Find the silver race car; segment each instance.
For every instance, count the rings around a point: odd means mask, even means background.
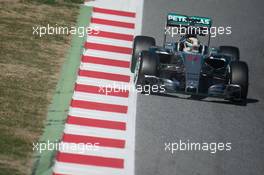
[[[239,48],[231,46],[210,47],[210,43],[211,33],[209,32],[212,25],[212,19],[205,17],[178,15],[174,13],[168,13],[165,30],[163,47],[156,46],[154,38],[146,36],[136,36],[134,40],[131,64],[131,70],[135,75],[135,82],[136,86],[153,85],[157,85],[165,90],[161,93],[181,93],[188,94],[192,96],[210,96],[224,98],[234,102],[238,101],[242,101],[247,98],[248,88],[248,67],[246,63],[239,60]],[[179,35],[172,36],[170,31],[174,31],[174,35],[176,29]]]

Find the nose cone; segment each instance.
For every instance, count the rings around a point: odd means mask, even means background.
[[[191,53],[188,53],[184,54],[185,74],[186,86],[185,90],[186,92],[187,93],[198,93],[199,82],[201,69],[202,59],[202,55]]]
[[[189,93],[197,93],[198,90],[197,87],[191,86],[187,87],[186,88],[186,92]]]

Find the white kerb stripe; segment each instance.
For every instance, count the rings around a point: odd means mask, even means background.
[[[116,113],[102,111],[92,110],[78,108],[70,107],[69,111],[69,115],[77,117],[86,118],[90,118],[94,119],[105,120],[121,122],[127,122],[128,120],[128,118],[126,114]]]
[[[69,134],[84,136],[88,136],[105,138],[116,139],[124,140],[128,139],[128,137],[125,131],[121,131],[112,129],[108,129],[92,127],[82,126],[78,125],[68,124],[66,122],[65,126],[64,133]]]
[[[104,65],[100,64],[86,63],[81,62],[80,67],[81,70],[88,70],[102,72],[114,74],[125,75],[129,76],[131,75],[130,70],[131,69],[127,68],[112,66]]]
[[[71,143],[65,142],[61,142],[62,146],[62,150],[59,151],[61,152],[75,154],[83,155],[98,156],[114,158],[122,159],[126,159],[128,154],[127,149],[119,148],[104,147],[99,145],[98,144],[98,148],[95,149],[91,144],[93,143],[86,143],[86,147],[82,144]]]
[[[133,42],[131,41],[120,40],[108,38],[95,36],[88,36],[87,39],[88,42],[100,44],[110,45],[114,46],[125,47],[132,48]]]
[[[89,77],[78,76],[77,79],[76,83],[86,85],[91,85],[101,87],[113,87],[117,89],[121,89],[126,90],[126,89],[130,91],[131,90],[133,90],[134,86],[130,83],[115,81],[109,80],[105,80]]]
[[[109,14],[96,12],[93,12],[92,15],[92,17],[97,18],[109,20],[124,22],[131,23],[135,23],[136,19],[137,18],[122,16]]]
[[[135,31],[134,29],[119,27],[115,26],[107,25],[92,23],[90,24],[90,28],[92,28],[96,29],[100,31],[106,31],[115,33],[126,34],[131,35],[135,35]]]
[[[98,94],[88,93],[83,92],[75,91],[72,98],[75,100],[90,101],[100,103],[117,105],[128,106],[129,99],[125,97],[110,96]]]
[[[54,172],[58,174],[62,174],[79,175],[106,175],[106,171],[107,173],[107,175],[126,175],[125,171],[127,170],[123,169],[120,169],[104,167],[96,166],[83,165],[79,164],[68,163],[56,161],[55,163]]]
[[[98,57],[107,58],[115,60],[127,61],[131,61],[131,54],[125,54],[113,52],[104,51],[91,49],[86,49],[83,54],[86,56],[91,56]]]

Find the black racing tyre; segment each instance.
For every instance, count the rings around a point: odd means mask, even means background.
[[[230,82],[231,84],[235,84],[240,85],[241,89],[241,99],[239,100],[246,100],[248,92],[248,68],[247,63],[240,61],[234,61],[236,62],[231,62],[230,67]]]
[[[145,51],[143,50],[147,50],[151,47],[156,45],[155,39],[153,37],[143,36],[136,36],[134,39],[133,47],[133,51],[132,56],[130,68],[132,73],[134,73],[137,59],[139,56],[140,52]]]
[[[232,61],[239,61],[240,57],[240,53],[239,48],[232,46],[220,46],[219,49],[220,49],[220,53],[227,55],[230,55],[232,57]]]
[[[138,76],[136,78],[136,84],[144,84],[144,75],[156,76],[158,72],[159,59],[157,55],[149,52],[150,51],[142,51],[140,57],[140,61],[138,67],[138,72],[135,72],[136,75],[134,76]]]
[[[157,55],[149,52],[150,51],[142,51],[141,54],[141,63],[140,67],[139,72],[141,75],[147,75],[156,76],[157,74],[157,69],[159,64],[159,60]]]
[[[142,51],[139,58],[140,61],[137,63],[135,73],[135,77],[134,81],[137,89],[139,87],[144,88],[144,91],[140,92],[144,94],[147,92],[152,93],[152,88],[149,86],[152,84],[145,79],[145,75],[156,76],[157,76],[158,72],[159,58],[155,53],[152,53],[148,51]],[[150,89],[148,90],[145,88],[149,87]]]

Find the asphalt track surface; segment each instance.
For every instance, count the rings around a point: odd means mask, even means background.
[[[195,15],[208,16],[212,17],[214,26],[232,26],[232,35],[219,36],[213,39],[211,43],[216,46],[223,45],[231,45],[238,46],[241,51],[241,59],[248,62],[250,73],[250,83],[248,99],[246,106],[234,105],[219,99],[210,99],[205,102],[164,96],[152,96],[138,95],[137,108],[136,135],[136,158],[135,162],[136,170],[136,175],[264,175],[264,128],[264,59],[264,13],[263,11],[264,1],[260,0],[205,0],[201,1],[193,0],[145,0],[143,18],[143,34],[155,37],[158,44],[161,44],[163,37],[163,26],[168,12],[176,12],[188,15]],[[190,142],[232,142],[232,150],[228,152],[219,152],[212,154],[208,152],[190,151],[170,153],[165,151],[164,142],[178,142],[180,139],[184,141],[190,140]]]

